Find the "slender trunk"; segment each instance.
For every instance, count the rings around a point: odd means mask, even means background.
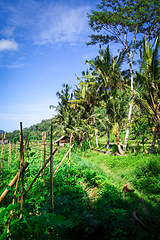
[[[116,133],[116,138],[118,150],[121,155],[124,153],[124,152],[121,147],[120,145],[119,136],[119,132]]]
[[[124,34],[124,36],[126,44],[126,49],[127,51],[129,64],[130,68],[131,84],[131,93],[133,90],[133,85],[134,81],[133,76],[133,70],[132,66],[134,55],[134,46],[136,39],[138,28],[138,26],[135,27],[134,35],[134,39],[132,47],[131,57],[130,58],[130,54],[128,46],[126,34]],[[126,150],[129,134],[130,125],[131,121],[131,117],[132,111],[133,103],[131,100],[130,104],[128,116],[128,124],[127,126],[125,138],[123,148],[124,152]]]
[[[92,117],[92,123],[94,127],[95,135],[96,144],[97,148],[99,148],[97,136],[97,132],[95,120],[95,117]]]
[[[109,133],[109,125],[107,121],[107,144],[106,148],[109,149],[110,136]],[[106,92],[106,115],[108,119],[107,108],[108,97]]]
[[[160,150],[160,125],[158,123],[157,133],[158,147]]]
[[[153,152],[156,140],[156,129],[153,136],[153,140],[150,148],[148,152],[148,154],[153,154]]]
[[[109,142],[110,142],[109,126],[108,126],[108,130],[107,130],[107,146],[106,147],[107,149],[109,149]],[[108,125],[108,124],[107,124]]]
[[[131,117],[133,104],[131,101],[130,104],[128,116],[128,123],[126,131],[125,140],[124,141],[123,150],[126,151],[127,144],[129,135],[129,131],[130,127]]]

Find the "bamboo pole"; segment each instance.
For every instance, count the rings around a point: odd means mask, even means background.
[[[14,185],[19,175],[19,170],[18,172],[12,180],[8,186],[11,187]],[[9,190],[6,188],[0,197],[0,202],[2,202],[2,201],[7,194],[8,194]],[[23,173],[29,164],[28,162],[25,162],[22,169],[20,169],[20,175]]]
[[[53,213],[54,211],[54,199],[53,184],[53,157],[54,156],[51,156],[50,165],[50,178],[51,192],[51,202]],[[52,141],[52,137],[53,129],[51,124],[51,137],[50,135],[51,139],[50,146],[50,150],[51,154],[52,155],[53,148]]]
[[[21,168],[24,162],[24,151],[25,147],[23,145],[23,137],[22,126],[22,122],[20,122],[20,151],[19,155],[20,159],[19,157],[20,164],[20,168]],[[22,172],[21,185],[21,199],[20,203],[21,201],[20,212],[20,219],[22,218],[23,202],[23,198],[24,182],[24,172]]]
[[[18,141],[17,139],[16,146],[16,158],[17,158],[18,146]]]
[[[37,174],[32,182],[26,190],[25,194],[23,195],[25,196],[32,186],[34,182],[35,182],[38,177],[43,171],[51,159],[51,157],[55,155],[59,149],[56,148],[52,154],[53,155],[48,156],[50,157],[48,158],[43,166]]]
[[[1,147],[1,159],[4,160],[4,146],[5,134],[2,134],[2,138]],[[3,167],[3,163],[1,161],[1,169]]]
[[[12,205],[14,205],[15,201],[16,193],[17,193],[18,185],[20,177],[20,171],[17,173],[19,173],[18,176],[16,183],[14,194],[12,201]],[[13,214],[13,210],[10,211],[10,216],[8,221],[8,225],[7,232],[8,234],[9,232],[11,221]]]
[[[42,136],[41,149],[41,157],[40,168],[42,168],[42,163],[43,151],[43,133],[42,131]]]
[[[71,153],[71,146],[72,136],[72,132],[70,135],[69,147],[69,151],[70,149],[68,156],[68,167],[70,167],[70,163]],[[70,177],[70,173],[68,168],[68,179]]]
[[[37,141],[37,159],[39,155],[39,141]]]
[[[9,142],[9,157],[8,162],[10,160],[11,162],[12,157],[11,153],[12,149],[12,146],[10,140]]]
[[[46,158],[46,132],[44,132],[43,137],[44,146],[44,150],[43,163],[44,165]],[[43,172],[44,181],[44,185],[42,186],[45,186],[45,172]]]
[[[54,171],[53,176],[54,176],[57,171],[67,156],[68,154],[71,150],[74,145],[75,144],[73,144],[65,155],[64,157]]]

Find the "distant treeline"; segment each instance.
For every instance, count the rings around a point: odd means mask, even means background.
[[[29,127],[30,128],[24,128],[23,131],[23,138],[25,139],[27,135],[28,134],[29,134],[34,138],[40,140],[42,139],[42,132],[46,132],[46,136],[49,137],[50,135],[50,128],[52,120],[53,119],[49,119],[45,120],[42,120],[41,123],[39,123]],[[6,139],[10,141],[13,141],[14,139],[18,139],[20,132],[19,130],[15,130],[15,131],[7,133],[6,134],[5,140]],[[2,139],[2,134],[0,134],[0,139]],[[54,130],[54,125],[53,128]]]

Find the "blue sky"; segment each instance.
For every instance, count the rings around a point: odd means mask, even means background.
[[[61,90],[63,83],[67,83],[73,86],[78,83],[76,76],[81,77],[81,71],[88,69],[85,60],[89,60],[97,56],[99,47],[98,46],[87,46],[86,43],[89,39],[88,35],[92,33],[88,23],[87,13],[90,13],[90,9],[96,9],[96,4],[100,4],[100,0],[26,0],[0,0],[0,74],[1,78],[0,83],[0,129],[4,130],[8,132],[19,129],[19,123],[22,122],[24,128],[42,121],[40,120],[52,118],[53,110],[48,106],[57,104],[56,92]]]
[[[1,78],[0,83],[0,129],[4,130],[8,132],[19,129],[19,123],[22,122],[24,128],[42,121],[40,120],[51,118],[53,113],[53,109],[49,109],[49,105],[56,105],[57,101],[56,92],[61,90],[63,83],[67,83],[72,85],[79,84],[76,75],[80,77],[82,71],[87,69],[85,62],[86,59],[90,60],[98,54],[98,46],[87,46],[86,43],[89,39],[88,35],[92,32],[88,24],[87,14],[92,9],[96,9],[96,4],[101,2],[97,0],[51,0],[0,0],[0,74]]]

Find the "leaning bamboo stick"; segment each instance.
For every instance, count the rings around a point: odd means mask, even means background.
[[[42,173],[46,166],[54,155],[56,154],[59,149],[56,148],[52,154],[52,156],[51,154],[49,158],[48,158],[43,166],[37,174],[32,182],[26,190],[26,191],[24,195],[25,198],[25,196],[32,186],[33,184],[41,173]]]
[[[75,144],[73,144],[65,155],[64,157],[56,168],[53,174],[53,177],[57,171],[67,156],[71,150],[74,145]]]
[[[14,194],[12,202],[12,204],[13,206],[15,202],[16,192],[17,194],[18,185],[20,177],[20,170],[18,176],[16,183]],[[8,224],[7,233],[9,233],[10,226],[13,214],[13,210],[11,210],[10,215],[8,222]]]
[[[19,175],[19,170],[18,172],[8,186],[11,187],[14,185]],[[0,197],[0,202],[2,202],[2,201],[7,194],[8,194],[9,190],[6,188]],[[20,169],[20,174],[22,174],[25,170],[29,164],[28,162],[25,162],[22,169]]]

